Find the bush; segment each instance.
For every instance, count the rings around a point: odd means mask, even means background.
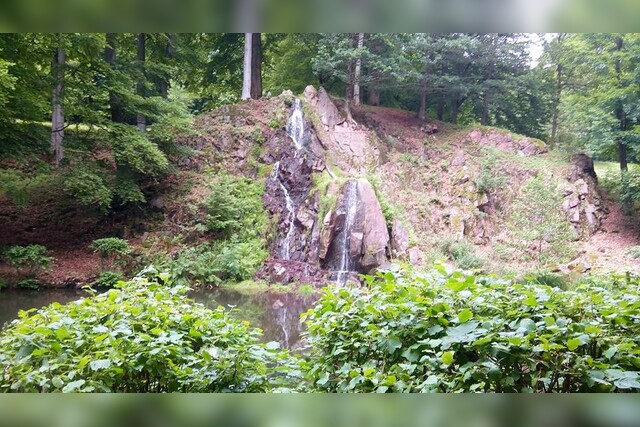
[[[103,269],[105,265],[105,261],[108,261],[109,267],[112,267],[115,260],[122,261],[133,251],[128,242],[128,241],[120,238],[112,237],[93,240],[91,248],[94,252],[100,254]]]
[[[571,291],[533,284],[523,285],[490,278],[480,278],[458,272],[447,274],[443,267],[423,275],[404,272],[386,272],[365,279],[370,290],[359,288],[327,288],[314,308],[303,315],[308,325],[306,337],[311,347],[306,371],[316,390],[346,392],[602,392],[639,390],[640,350],[635,342],[640,332],[640,324],[636,320],[640,300],[639,279],[635,278],[610,289],[598,284],[581,284]]]
[[[211,188],[211,194],[205,203],[207,210],[207,228],[211,231],[221,232],[225,237],[231,237],[235,234],[242,238],[263,236],[268,218],[263,206],[261,197],[264,192],[264,186],[249,179],[227,175],[221,175]]]
[[[540,267],[549,262],[562,262],[570,257],[571,251],[570,241],[571,237],[571,229],[568,221],[561,209],[562,205],[562,199],[557,189],[540,177],[536,177],[528,180],[520,190],[520,194],[513,203],[508,221],[508,226],[518,240],[512,243],[513,248],[518,251],[525,257],[535,261]]]
[[[456,239],[452,237],[448,237],[439,242],[438,247],[450,260],[454,261],[459,268],[464,269],[476,269],[482,267],[483,263],[484,263],[482,259],[475,255],[475,250],[474,246],[465,240]]]
[[[5,261],[16,269],[16,273],[20,276],[25,276],[29,278],[33,277],[41,270],[49,268],[53,258],[47,255],[47,249],[41,245],[29,245],[27,246],[13,246],[6,250],[3,257]]]
[[[293,381],[296,372],[287,353],[279,351],[276,343],[258,344],[260,330],[249,328],[248,323],[232,320],[224,309],[209,310],[187,298],[185,287],[170,287],[138,278],[130,282],[117,284],[117,288],[64,305],[54,303],[37,311],[20,312],[20,317],[5,328],[0,339],[0,365],[4,367],[0,377],[0,391],[31,392],[267,392]]]
[[[497,174],[497,159],[495,154],[489,153],[484,158],[480,166],[480,172],[476,182],[476,188],[479,193],[491,193],[503,187],[507,181],[507,176]]]
[[[119,272],[108,271],[104,271],[100,273],[98,278],[91,283],[91,287],[112,287],[116,285],[119,281],[125,280],[123,274]]]
[[[556,288],[563,289],[567,289],[568,285],[564,277],[546,270],[540,270],[531,272],[525,275],[523,279],[525,283],[543,285]]]
[[[188,248],[180,252],[177,258],[169,263],[167,267],[176,283],[195,285],[218,285],[226,280],[241,281],[250,279],[262,265],[269,253],[263,246],[263,242],[257,238],[242,242],[220,241]]]

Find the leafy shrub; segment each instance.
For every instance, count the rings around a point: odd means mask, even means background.
[[[43,188],[48,187],[57,188],[59,179],[55,174],[48,172],[37,174],[27,174],[15,169],[0,169],[0,194],[9,198],[18,206],[23,207],[27,206],[32,195],[42,192]]]
[[[169,263],[168,268],[171,272],[173,279],[176,283],[198,285],[219,284],[226,280],[239,281],[250,279],[263,264],[268,255],[268,251],[264,247],[262,240],[258,239],[251,239],[242,242],[226,241],[220,241],[188,248],[180,252],[177,258]]]
[[[558,274],[553,273],[547,270],[541,270],[539,271],[534,271],[529,273],[524,276],[524,282],[526,283],[542,285],[553,287],[561,289],[566,289],[568,285],[564,277]]]
[[[277,350],[277,343],[258,344],[259,330],[250,328],[247,322],[233,321],[224,309],[209,310],[185,297],[186,288],[164,286],[141,277],[130,282],[118,284],[117,288],[64,305],[54,303],[37,311],[20,312],[20,317],[5,328],[0,339],[0,365],[4,366],[0,378],[0,390],[19,392],[229,392],[263,392],[273,390],[292,380],[295,371],[289,355]]]
[[[17,281],[15,284],[16,289],[17,288],[24,289],[36,290],[40,288],[40,283],[37,279],[33,278],[28,278]]]
[[[307,339],[311,348],[306,371],[315,388],[323,391],[388,392],[480,392],[598,392],[639,390],[640,351],[636,342],[640,327],[636,320],[640,302],[639,279],[635,278],[610,289],[598,284],[581,284],[571,291],[533,284],[523,285],[490,278],[480,278],[458,272],[448,274],[442,266],[426,274],[384,272],[366,279],[369,290],[358,288],[327,288],[313,310],[302,315],[308,324]]]
[[[521,189],[520,193],[512,205],[512,209],[508,221],[508,226],[519,241],[513,242],[512,246],[524,256],[533,260],[540,266],[552,261],[561,262],[569,257],[571,253],[571,248],[570,244],[571,232],[570,224],[561,210],[562,200],[556,188],[544,181],[542,177],[536,177],[528,180]]]
[[[491,193],[503,187],[506,182],[506,176],[497,174],[497,160],[495,154],[488,154],[484,157],[480,167],[480,172],[476,182],[476,188],[479,193]]]
[[[227,237],[236,234],[246,237],[255,237],[263,235],[268,219],[262,203],[261,197],[264,192],[264,186],[248,179],[229,175],[220,175],[216,182],[212,184],[211,194],[205,203],[207,210],[207,226],[209,230],[221,232]]]
[[[123,274],[119,272],[109,271],[104,271],[100,273],[97,279],[92,282],[91,285],[93,287],[111,287],[115,286],[119,282],[125,279]]]
[[[109,267],[112,267],[115,260],[123,261],[132,251],[132,249],[127,241],[123,239],[114,237],[95,239],[92,243],[91,248],[94,252],[100,254],[103,267],[105,266],[105,261],[108,261]]]
[[[475,255],[475,249],[473,245],[465,240],[457,239],[449,236],[438,243],[439,248],[450,260],[455,261],[457,266],[462,269],[476,269],[482,267],[483,263],[482,259]]]
[[[5,251],[3,257],[5,261],[16,269],[16,273],[20,276],[26,276],[30,278],[36,275],[41,270],[48,269],[53,259],[53,258],[47,255],[47,249],[41,245],[29,245],[25,246],[12,246]]]

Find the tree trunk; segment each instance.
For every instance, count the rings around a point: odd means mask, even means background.
[[[619,164],[621,173],[622,199],[622,210],[625,215],[630,215],[632,206],[630,197],[628,197],[629,193],[628,159],[626,144],[623,141],[617,140],[619,159]],[[619,129],[621,132],[626,130],[626,119],[622,103],[619,99],[615,111],[616,117],[619,123]],[[621,66],[620,59],[616,57],[615,66],[616,77],[619,87],[621,84]],[[623,39],[620,37],[615,37],[615,50],[618,51],[622,50],[623,46]]]
[[[459,105],[458,104],[458,100],[455,98],[451,100],[451,123],[456,124],[457,124],[458,113],[458,109]]]
[[[425,120],[426,116],[426,104],[427,92],[426,85],[422,85],[420,92],[419,106],[418,117],[421,120]]]
[[[139,79],[137,85],[137,94],[142,97],[145,97],[145,63],[146,49],[145,45],[146,37],[145,33],[139,33],[137,37],[137,56],[139,71]],[[146,118],[144,114],[139,111],[136,118],[137,127],[142,133],[146,133]]]
[[[556,85],[553,106],[552,124],[551,131],[550,141],[552,147],[557,145],[557,134],[559,122],[560,106],[562,87],[562,65],[557,63],[556,70]]]
[[[483,95],[483,103],[481,119],[481,124],[485,126],[489,124],[489,99],[490,95],[488,91],[485,91]]]
[[[359,52],[355,65],[354,77],[353,94],[353,99],[354,105],[359,106],[360,104],[360,87],[361,65],[361,55]],[[358,33],[358,39],[357,46],[358,50],[362,50],[364,43],[364,33]]]
[[[59,167],[64,155],[63,144],[65,122],[62,102],[64,97],[64,88],[65,66],[66,57],[64,49],[59,47],[55,49],[53,56],[52,67],[52,74],[54,81],[54,85],[52,93],[52,132],[51,147],[54,154],[56,167]]]
[[[112,121],[118,123],[124,122],[124,114],[119,97],[111,88],[113,82],[110,78],[109,85],[109,106],[111,118]],[[106,33],[106,43],[104,53],[105,62],[110,66],[113,73],[118,55],[116,53],[117,45],[116,33]]]
[[[371,105],[375,106],[379,106],[380,104],[380,92],[374,89],[369,90],[368,99],[368,103]]]
[[[251,77],[252,55],[252,39],[253,33],[245,33],[244,59],[243,70],[243,82],[241,98],[243,100],[249,99],[251,96],[251,85],[252,81]]]
[[[251,82],[250,95],[252,99],[259,99],[262,95],[262,78],[261,74],[262,54],[261,33],[253,33],[252,37],[251,60]]]
[[[159,80],[158,85],[158,90],[163,99],[168,99],[168,92],[170,85],[170,78],[169,73],[163,72]],[[167,41],[164,47],[163,55],[167,60],[171,60],[174,54],[175,34],[171,33],[167,35]]]
[[[445,104],[443,97],[438,99],[437,110],[437,119],[440,121],[442,121],[444,116]]]
[[[353,65],[351,61],[350,61],[347,67],[347,82],[345,82],[345,96],[344,109],[347,115],[347,123],[352,124],[350,123],[354,122],[351,110],[351,104],[353,97],[353,91],[354,87],[353,82]]]

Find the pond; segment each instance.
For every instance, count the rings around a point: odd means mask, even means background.
[[[232,316],[239,320],[249,321],[252,326],[263,329],[263,341],[278,341],[284,348],[293,349],[299,348],[302,328],[299,318],[300,314],[309,309],[318,297],[314,296],[304,296],[293,293],[265,293],[254,295],[247,295],[231,290],[221,289],[201,290],[191,292],[190,297],[210,308],[214,308],[220,305],[233,309]],[[57,289],[42,289],[40,290],[5,290],[0,293],[0,326],[16,318],[19,310],[26,310],[32,308],[39,308],[54,302],[65,303],[74,301],[87,295],[83,290]]]

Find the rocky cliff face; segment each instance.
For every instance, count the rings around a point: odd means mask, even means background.
[[[329,212],[326,217],[320,243],[319,254],[321,265],[327,270],[336,272],[347,271],[355,271],[365,273],[370,273],[380,266],[386,263],[390,253],[390,238],[382,211],[374,190],[370,183],[366,179],[348,180],[343,187],[335,209]]]
[[[319,193],[312,190],[314,173],[322,173],[326,168],[326,159],[330,158],[346,174],[359,175],[372,150],[366,139],[368,134],[366,130],[340,129],[340,116],[336,107],[323,89],[318,92],[309,86],[305,93],[308,104],[321,119],[322,131],[329,136],[329,145],[321,142],[312,122],[302,115],[302,121],[294,125],[291,120],[300,120],[301,106],[298,102],[292,109],[288,130],[296,129],[297,135],[277,133],[269,141],[260,162],[272,164],[273,169],[266,183],[266,193],[263,200],[277,226],[271,248],[271,261],[267,262],[260,275],[284,283],[295,280],[315,281],[327,271],[335,273],[340,272],[338,280],[348,277],[354,277],[355,273],[370,273],[386,262],[390,253],[390,239],[385,220],[374,190],[366,179],[350,179],[342,186],[336,207],[329,212],[327,218],[319,218]]]

